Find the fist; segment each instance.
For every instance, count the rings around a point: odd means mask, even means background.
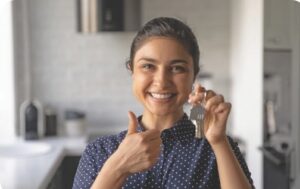
[[[213,91],[211,90],[207,90],[199,85],[196,85],[196,86],[192,94],[190,94],[189,98],[189,102],[193,105],[197,105],[202,104],[202,107],[203,105],[205,109],[204,124],[204,131],[206,139],[208,140],[211,145],[221,142],[222,140],[226,140],[226,127],[227,121],[231,108],[231,104],[225,101],[223,95],[217,94]],[[204,94],[206,91],[206,95]]]
[[[126,136],[119,146],[116,152],[119,158],[119,162],[120,162],[122,166],[123,172],[130,174],[142,171],[149,169],[154,166],[158,159],[160,152],[160,147],[161,143],[160,132],[157,130],[149,130],[139,133],[137,132],[138,122],[136,117],[134,113],[130,112],[128,114],[129,118],[128,131]]]

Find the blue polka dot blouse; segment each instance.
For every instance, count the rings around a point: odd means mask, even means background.
[[[158,162],[149,170],[142,172],[136,173],[128,177],[124,183],[122,188],[127,189],[185,189],[205,189],[216,189],[220,188],[220,184],[215,156],[207,140],[203,139],[197,139],[194,137],[195,133],[195,129],[193,124],[185,114],[182,119],[175,123],[172,128],[164,130],[161,134],[162,144],[160,156]],[[85,189],[90,188],[103,165],[110,156],[115,151],[126,135],[126,130],[116,135],[101,137],[90,143],[86,148],[82,156],[78,166],[73,185],[73,189]],[[251,178],[250,173],[246,164],[236,143],[229,137],[228,137],[233,150],[252,186],[253,186],[253,182]],[[143,127],[139,125],[138,132],[143,131]]]

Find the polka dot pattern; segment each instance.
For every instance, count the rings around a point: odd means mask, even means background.
[[[123,185],[122,189],[208,189],[220,189],[220,183],[217,168],[216,158],[207,140],[203,139],[195,139],[194,136],[195,132],[193,123],[192,123],[185,114],[183,119],[174,124],[172,128],[164,130],[161,135],[162,140],[161,151],[158,162],[150,169],[146,171],[133,174],[128,177]],[[116,135],[101,137],[90,143],[86,148],[82,156],[78,166],[73,185],[73,189],[85,189],[90,188],[100,170],[105,162],[116,149],[126,135],[126,130]],[[251,184],[253,184],[249,170],[236,143],[228,136],[229,141],[236,156]],[[144,129],[140,125],[137,131],[142,132]]]

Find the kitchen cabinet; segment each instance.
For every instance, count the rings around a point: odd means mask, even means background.
[[[290,0],[265,0],[264,13],[264,47],[268,49],[291,49],[291,31],[290,26],[291,28],[290,20],[291,4]]]
[[[126,0],[122,1],[118,0],[77,0],[76,5],[77,3],[77,31],[84,33],[93,33],[107,31],[134,31],[138,30],[140,26],[141,4],[140,0]]]
[[[77,168],[80,158],[80,156],[66,156],[63,160],[61,164],[58,168],[55,174],[51,180],[47,188],[48,189],[61,189],[72,188],[73,182],[73,181]]]

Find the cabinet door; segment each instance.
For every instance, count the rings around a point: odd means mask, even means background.
[[[72,188],[73,183],[75,174],[76,174],[77,168],[80,160],[80,156],[69,156],[65,157],[62,164],[63,164],[63,188],[65,188],[63,189]]]
[[[290,19],[291,1],[289,0],[265,0],[264,15],[264,46],[265,48],[274,49],[289,49],[291,48],[290,39]]]
[[[57,170],[55,174],[51,180],[47,188],[48,189],[63,189],[63,165],[61,164]]]
[[[72,188],[74,177],[77,169],[78,163],[79,165],[80,156],[66,156],[63,160],[61,164],[57,170],[54,176],[51,180],[47,188],[48,189],[63,189]]]

